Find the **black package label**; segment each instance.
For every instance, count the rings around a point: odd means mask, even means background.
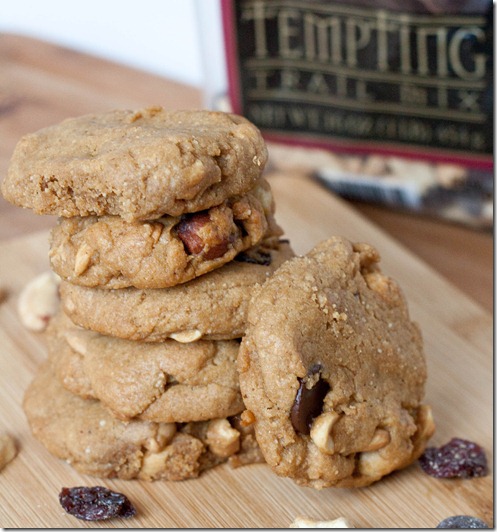
[[[401,153],[406,148],[435,148],[443,154],[467,155],[488,160],[493,148],[493,71],[492,67],[493,13],[491,2],[478,2],[479,13],[432,13],[418,9],[408,13],[405,2],[395,10],[378,7],[383,2],[348,2],[285,0],[238,0],[225,3],[224,8],[230,12],[228,31],[235,37],[227,40],[228,61],[231,97],[235,111],[242,113],[264,131],[297,138],[336,142],[370,150],[390,146]]]

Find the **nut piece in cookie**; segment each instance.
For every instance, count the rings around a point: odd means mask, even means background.
[[[267,462],[277,474],[293,478],[297,483],[317,488],[333,486],[351,487],[368,485],[395,470],[405,467],[419,457],[434,429],[430,406],[422,404],[427,373],[420,330],[410,319],[406,302],[398,284],[380,271],[378,251],[366,244],[355,244],[343,238],[335,237],[321,243],[305,256],[293,258],[282,265],[266,283],[255,291],[249,305],[247,333],[242,342],[238,360],[241,390],[246,407],[254,416],[256,437]]]

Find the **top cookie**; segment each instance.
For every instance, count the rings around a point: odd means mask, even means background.
[[[398,284],[382,273],[378,266],[379,254],[368,244],[354,244],[345,239],[336,237],[317,245],[307,256],[294,258],[283,264],[265,284],[253,293],[248,312],[248,326],[238,357],[242,396],[255,421],[256,437],[267,462],[278,474],[292,478],[298,483],[318,488],[332,486],[351,487],[368,485],[394,470],[408,465],[420,455],[434,428],[430,408],[422,404],[426,374],[426,366],[419,327],[410,320],[406,303]]]
[[[121,110],[69,119],[23,137],[15,148],[6,179],[2,183],[1,190],[7,200],[19,206],[32,209],[39,214],[50,214],[66,217],[96,215],[118,215],[127,221],[155,219],[165,215],[177,216],[187,212],[195,212],[220,204],[228,197],[245,193],[253,187],[261,175],[267,159],[267,150],[259,130],[243,117],[226,113],[206,111],[167,111],[158,106],[138,111]]]

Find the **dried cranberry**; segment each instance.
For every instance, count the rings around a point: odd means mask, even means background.
[[[66,512],[80,519],[91,521],[108,519],[116,517],[127,518],[134,516],[136,512],[135,508],[126,496],[120,493],[112,491],[102,486],[97,486],[93,487],[84,487],[62,488],[59,497],[60,504]]]
[[[462,478],[481,477],[487,475],[488,471],[486,455],[483,449],[475,443],[458,438],[454,438],[446,444],[438,448],[433,447],[427,448],[419,460],[422,469],[429,475],[439,478],[452,478],[457,477]]]
[[[462,515],[448,517],[443,520],[438,524],[436,528],[455,529],[460,529],[483,528],[488,529],[489,527],[487,524],[478,518],[470,516]]]

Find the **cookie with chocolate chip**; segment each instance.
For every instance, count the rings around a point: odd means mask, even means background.
[[[112,290],[79,286],[62,280],[60,287],[61,303],[64,311],[75,324],[99,333],[126,339],[156,342],[169,338],[185,343],[201,339],[212,340],[222,340],[240,338],[245,333],[247,308],[252,290],[258,285],[264,283],[283,262],[294,255],[288,242],[270,239],[237,255],[234,260],[213,271],[182,284],[163,289],[137,289],[132,287]]]
[[[135,342],[103,335],[77,327],[61,312],[51,321],[46,333],[49,358],[57,378],[67,390],[84,398],[97,399],[118,418],[125,421],[135,418],[158,422],[193,422],[226,417],[241,413],[243,407],[236,368],[236,359],[239,348],[239,341],[200,341],[183,344],[170,339],[159,343]]]
[[[86,400],[65,390],[55,377],[49,363],[44,363],[25,393],[23,407],[33,435],[52,455],[67,462],[81,473],[107,478],[178,481],[197,477],[205,470],[226,462],[236,467],[250,463],[263,461],[251,427],[243,427],[238,416],[186,424],[162,423],[141,420],[121,421],[116,418],[96,400]]]
[[[113,289],[133,286],[137,288],[164,288],[183,283],[217,268],[230,261],[239,253],[260,243],[263,238],[276,238],[283,233],[274,220],[274,202],[269,185],[266,180],[261,180],[255,188],[244,196],[237,196],[207,210],[175,217],[163,217],[156,220],[129,223],[117,216],[60,218],[56,227],[52,229],[49,255],[52,269],[61,277],[75,285]]]
[[[395,470],[409,465],[421,454],[434,429],[430,408],[422,403],[427,372],[420,330],[410,319],[406,301],[397,283],[382,273],[378,265],[380,257],[371,245],[350,242],[344,238],[335,237],[321,243],[306,255],[289,260],[261,287],[254,292],[249,306],[247,331],[241,345],[238,362],[242,395],[246,406],[255,420],[256,437],[267,462],[277,474],[291,478],[300,484],[317,488],[333,486],[352,487],[368,485]]]
[[[253,188],[261,175],[267,159],[267,149],[259,130],[246,119],[233,114],[203,110],[168,111],[160,107],[151,107],[141,110],[119,110],[76,117],[27,135],[18,142],[11,159],[7,175],[1,187],[4,197],[15,205],[32,209],[38,214],[50,214],[64,217],[117,215],[129,222],[156,219],[165,215],[178,216],[184,213],[201,211],[220,204],[229,197],[244,194]]]

